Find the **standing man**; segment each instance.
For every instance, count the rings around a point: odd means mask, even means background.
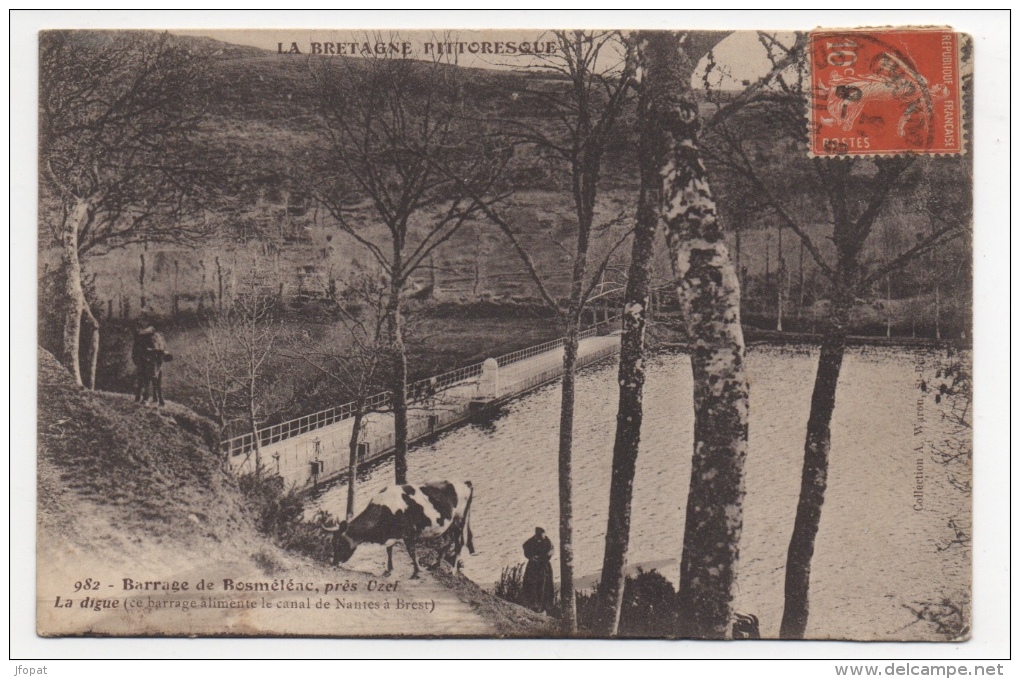
[[[166,343],[163,337],[156,329],[154,324],[143,321],[135,332],[132,350],[132,360],[136,369],[136,381],[135,400],[143,402],[148,401],[148,393],[151,385],[153,401],[158,401],[159,405],[165,405],[162,394],[161,383],[162,364],[173,360],[173,356],[166,351]]]

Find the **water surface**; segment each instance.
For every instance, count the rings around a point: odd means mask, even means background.
[[[931,378],[946,354],[925,350],[859,348],[848,351],[842,370],[833,422],[829,482],[813,563],[809,636],[840,638],[929,638],[931,629],[906,608],[947,596],[959,600],[969,592],[969,554],[959,546],[938,551],[952,536],[949,520],[970,525],[969,498],[948,483],[946,470],[931,459],[931,446],[946,436],[947,426],[932,393],[924,394],[916,387],[918,374]],[[479,554],[465,557],[465,574],[490,589],[504,566],[523,562],[521,544],[541,525],[558,546],[557,458],[560,388],[554,383],[512,402],[488,425],[464,425],[409,453],[409,480],[470,479],[476,488],[471,520]],[[751,391],[751,413],[737,610],[758,614],[764,635],[777,635],[782,613],[784,564],[798,498],[806,423],[818,351],[795,347],[753,347],[747,357]],[[649,360],[641,450],[636,472],[629,563],[653,563],[676,584],[678,578],[692,446],[692,392],[689,359],[682,354],[661,354]],[[579,578],[600,570],[604,544],[617,396],[615,361],[585,370],[578,380],[574,454],[574,498],[575,572]],[[361,500],[393,479],[392,462],[386,462],[367,473]],[[324,493],[315,504],[342,515],[347,487],[337,486]],[[350,566],[378,571],[383,560],[377,548],[361,548]],[[914,510],[918,459],[925,479],[923,510]]]

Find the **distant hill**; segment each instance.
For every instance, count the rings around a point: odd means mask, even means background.
[[[223,200],[205,215],[218,222],[221,238],[200,248],[148,243],[153,250],[148,298],[159,297],[158,311],[166,314],[175,295],[189,308],[198,310],[219,287],[214,276],[251,256],[276,257],[287,286],[295,284],[295,271],[313,265],[326,280],[343,280],[363,271],[372,260],[354,240],[339,231],[335,218],[308,196],[323,173],[331,172],[313,70],[327,63],[356,71],[368,63],[361,58],[293,55],[201,37],[178,36],[173,38],[209,59],[203,122],[194,149],[197,159],[217,168]],[[743,182],[711,156],[713,134],[701,135],[722,222],[732,252],[747,276],[763,280],[744,285],[745,298],[758,297],[762,313],[771,313],[781,260],[785,286],[798,285],[803,257],[808,301],[826,289],[810,256],[804,257],[798,240],[789,228],[780,236],[781,219]],[[566,167],[525,143],[516,146],[505,184],[513,188],[503,206],[556,295],[567,291],[576,216]],[[507,240],[484,219],[468,225],[435,253],[431,274],[423,270],[415,284],[432,286],[441,301],[470,301],[489,298],[534,301],[539,294]],[[771,128],[769,107],[747,106],[730,121],[781,202],[826,259],[832,260],[831,221],[824,193],[804,161],[805,149],[788,136],[754,133]],[[541,103],[542,95],[568,87],[565,81],[545,71],[518,72],[449,66],[462,73],[466,120],[516,120],[550,133],[560,123]],[[636,105],[623,114],[603,160],[598,211],[599,222],[633,218],[637,198]],[[129,318],[137,312],[142,291],[138,290],[139,246],[88,259],[87,272],[95,275],[96,297],[108,314]],[[865,246],[864,260],[870,264],[906,247],[932,225],[906,196],[891,196]],[[969,291],[969,245],[961,239],[941,249],[939,270],[948,270],[946,286]],[[892,298],[919,297],[932,288],[927,264],[919,263],[892,279]],[[385,242],[386,234],[372,206],[352,193],[348,217],[367,239]],[[40,225],[41,266],[54,266],[59,254],[47,224]],[[86,44],[114,40],[124,32],[75,32],[74,38]],[[667,257],[657,257],[657,277],[669,277]],[[701,99],[702,118],[710,117],[719,106]],[[624,247],[613,266],[623,272],[629,254]],[[862,209],[861,198],[850,191],[854,210]],[[970,178],[962,175],[949,185],[965,185]],[[806,296],[793,292],[789,302]]]

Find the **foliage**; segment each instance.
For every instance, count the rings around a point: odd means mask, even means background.
[[[678,626],[677,594],[669,580],[655,570],[645,571],[639,567],[636,574],[625,578],[623,601],[621,609],[618,635],[622,637],[653,638],[666,638],[675,637]],[[577,594],[578,626],[589,630],[594,628],[596,621],[597,587],[590,592]]]
[[[668,580],[655,570],[645,571],[639,567],[636,574],[625,578],[623,603],[619,631],[619,637],[662,638],[675,636],[678,617],[676,591]],[[504,600],[523,605],[523,578],[526,564],[520,564],[504,567],[499,580],[495,585],[494,594]],[[582,630],[592,630],[595,626],[597,611],[597,585],[590,591],[578,591],[576,597],[578,627]]]
[[[207,176],[196,164],[197,154],[190,141],[202,117],[203,88],[208,84],[207,60],[167,34],[157,35],[145,32],[101,34],[83,32],[49,31],[40,35],[40,160],[43,219],[58,239],[76,201],[87,201],[90,207],[85,223],[78,225],[78,251],[81,256],[93,250],[152,240],[180,240],[201,234],[201,225],[193,220],[200,206],[195,201]]]
[[[526,563],[521,563],[513,566],[507,566],[503,568],[499,581],[495,585],[494,594],[504,600],[523,605],[522,595],[523,587],[523,578],[526,567]]]
[[[248,473],[238,477],[238,484],[257,529],[280,547],[312,558],[323,563],[330,563],[331,554],[329,537],[316,525],[303,521],[305,507],[302,497],[294,487],[286,488],[283,478],[273,475]]]
[[[620,632],[622,636],[651,637],[672,636],[677,628],[679,614],[676,604],[676,593],[671,583],[654,569],[646,572],[639,568],[636,577],[627,579],[624,592],[624,600],[621,612]]]

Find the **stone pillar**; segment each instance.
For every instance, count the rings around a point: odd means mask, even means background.
[[[492,358],[488,358],[483,363],[478,385],[478,398],[495,399],[500,397],[501,393],[498,362]]]

